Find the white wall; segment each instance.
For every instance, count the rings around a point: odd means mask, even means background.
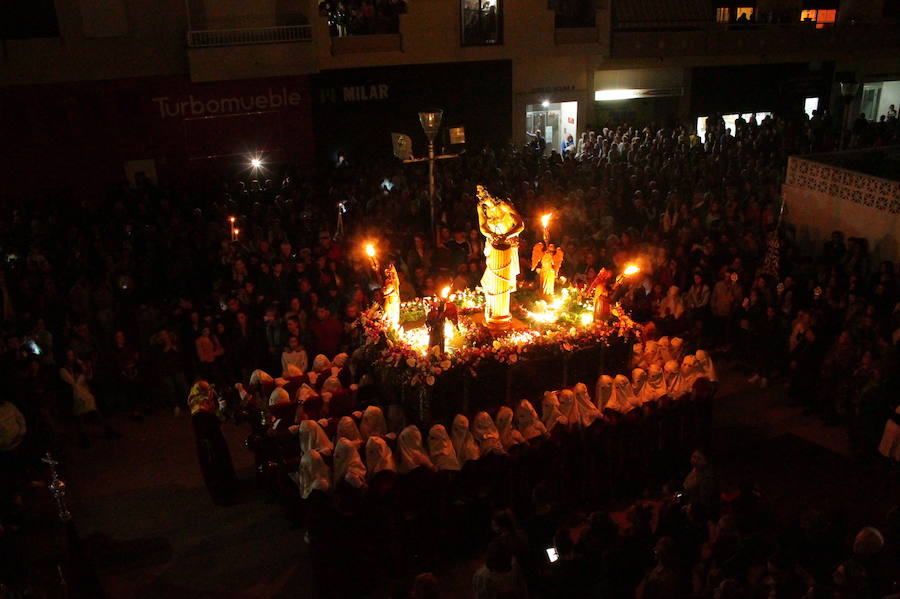
[[[885,81],[882,86],[881,96],[876,120],[880,119],[881,115],[885,115],[890,105],[893,104],[896,109],[900,110],[900,80],[896,81]]]
[[[561,141],[565,139],[568,135],[572,135],[573,139],[578,142],[577,125],[578,102],[572,101],[561,103],[561,119],[560,124],[562,131]]]

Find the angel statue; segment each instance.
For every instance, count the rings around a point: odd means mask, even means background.
[[[516,290],[516,279],[519,273],[518,244],[518,236],[524,229],[524,222],[510,202],[491,196],[484,187],[479,185],[476,190],[478,201],[478,212],[480,232],[486,237],[485,252],[487,266],[481,280],[481,284],[485,298],[485,321],[488,327],[499,329],[508,327],[511,321],[510,308],[510,294]]]
[[[400,323],[400,298],[399,291],[400,283],[398,273],[393,263],[389,267],[384,270],[384,280],[382,288],[384,320],[393,328],[397,328]]]
[[[555,290],[555,281],[557,277],[564,258],[564,253],[561,247],[557,247],[553,244],[540,241],[533,247],[532,256],[532,271],[538,271],[542,295],[546,299],[553,297]]]

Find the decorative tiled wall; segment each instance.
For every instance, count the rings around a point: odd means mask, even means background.
[[[841,200],[852,202],[894,215],[900,214],[900,183],[856,172],[798,157],[790,157],[785,183],[830,195]]]

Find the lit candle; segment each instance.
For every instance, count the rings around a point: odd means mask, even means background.
[[[233,241],[237,241],[239,236],[240,230],[239,228],[233,228]]]
[[[236,217],[232,216],[228,218],[230,225],[231,240],[234,241],[236,240],[235,229],[235,225]]]
[[[548,242],[548,230],[549,222],[552,216],[552,213],[547,213],[541,216],[541,222],[543,230],[543,240],[546,245]]]
[[[638,273],[640,269],[637,265],[633,264],[628,264],[622,274],[628,276]]]
[[[377,272],[378,268],[376,258],[375,259],[376,253],[375,248],[373,244],[369,243],[365,247],[365,251],[366,255],[370,258],[371,264],[373,269]]]

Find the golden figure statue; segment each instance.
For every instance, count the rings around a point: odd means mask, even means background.
[[[488,264],[480,282],[485,296],[485,322],[490,327],[503,329],[509,326],[511,319],[510,310],[510,294],[516,290],[516,279],[519,273],[518,244],[518,235],[524,230],[524,222],[511,203],[491,196],[484,187],[479,185],[476,190],[479,201],[478,212],[480,232],[486,237],[485,252]]]
[[[555,291],[555,282],[564,258],[564,253],[561,247],[557,247],[553,244],[545,244],[545,242],[540,242],[534,245],[532,256],[532,271],[538,270],[542,296],[547,299],[553,296]]]
[[[400,321],[400,295],[399,293],[400,283],[398,274],[394,265],[392,264],[384,270],[384,280],[382,290],[384,305],[384,319],[388,324],[394,328],[399,327]]]

